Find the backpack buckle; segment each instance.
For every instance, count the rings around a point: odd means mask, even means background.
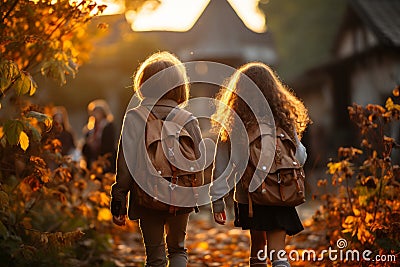
[[[171,177],[171,182],[169,184],[169,188],[170,186],[171,190],[174,190],[175,189],[177,185],[178,177],[174,174],[172,178]]]
[[[177,185],[171,182],[170,181],[169,186],[171,189],[172,190],[174,190],[175,189]]]
[[[174,158],[174,148],[172,147],[168,147],[168,155],[170,158]]]

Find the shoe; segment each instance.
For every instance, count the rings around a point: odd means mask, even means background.
[[[290,263],[286,260],[274,260],[272,263],[272,267],[290,267]]]
[[[249,261],[250,265],[250,267],[267,267],[267,264],[266,260],[262,261],[260,260],[256,257],[250,257]]]

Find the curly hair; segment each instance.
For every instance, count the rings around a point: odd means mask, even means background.
[[[251,62],[240,67],[228,80],[226,86],[222,86],[216,98],[218,103],[216,111],[212,116],[213,131],[219,133],[222,141],[226,141],[235,125],[234,112],[238,115],[245,126],[247,131],[252,127],[257,125],[257,118],[268,116],[268,108],[262,105],[262,101],[255,105],[250,107],[239,95],[247,94],[246,98],[252,99],[257,97],[253,90],[248,90],[249,84],[246,77],[250,78],[263,94],[271,109],[274,119],[276,125],[282,128],[293,137],[293,129],[301,137],[307,126],[311,121],[308,115],[308,112],[302,101],[296,97],[293,91],[282,84],[278,77],[270,67],[260,62]]]

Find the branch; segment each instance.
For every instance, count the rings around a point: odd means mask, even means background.
[[[376,200],[376,204],[373,206],[375,206],[374,210],[373,219],[373,224],[375,223],[377,211],[378,211],[380,201],[382,196],[382,192],[383,182],[385,176],[386,168],[382,168],[380,181],[379,186],[378,198]]]
[[[5,16],[1,18],[1,21],[5,22],[4,21],[10,14],[14,9],[18,3],[18,0],[15,0],[12,5],[11,7],[5,15]]]
[[[76,10],[78,10],[79,13],[79,11],[78,7],[82,5],[84,1],[81,1],[76,7],[69,12],[69,14],[65,15],[65,17],[61,19],[61,20],[58,24],[43,41],[44,42],[49,40],[53,35],[56,31],[58,29],[69,19],[70,19],[75,11]],[[42,50],[38,50],[37,52],[32,55],[28,61],[28,64],[22,69],[26,71],[31,65],[32,61],[37,57]],[[38,63],[33,66],[35,67],[40,63]]]
[[[352,198],[351,195],[349,183],[349,181],[348,181],[349,179],[346,174],[346,189],[347,193],[350,206],[352,211],[353,211],[353,204],[351,198]]]

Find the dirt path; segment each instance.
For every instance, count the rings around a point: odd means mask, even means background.
[[[191,214],[188,229],[187,246],[189,254],[189,262],[188,267],[198,267],[219,266],[223,267],[240,266],[248,266],[249,250],[249,233],[233,226],[232,215],[228,213],[228,224],[225,226],[218,225],[212,221],[211,214],[208,209],[203,209],[197,214]],[[114,263],[118,266],[140,266],[144,267],[145,253],[140,232],[136,222],[129,222],[129,231],[122,232],[115,240],[115,248],[113,252]],[[306,228],[303,232],[299,234],[294,238],[288,238],[288,244],[287,249],[300,248],[308,248],[318,241],[321,237],[311,232]],[[302,218],[303,222],[311,217],[317,205],[315,204],[299,206],[299,213]],[[306,266],[309,264],[301,263],[292,263],[292,266]]]

